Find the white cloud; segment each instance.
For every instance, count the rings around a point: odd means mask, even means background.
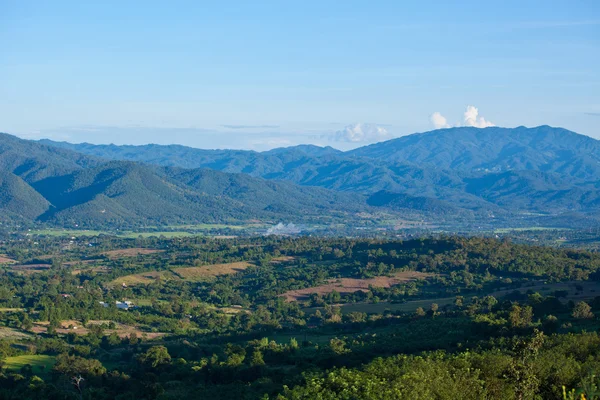
[[[434,112],[430,117],[430,120],[433,125],[436,129],[448,128],[451,126],[447,123],[447,119],[438,112]]]
[[[464,114],[464,118],[463,125],[466,126],[470,126],[474,127],[483,128],[492,126],[496,126],[492,122],[488,121],[482,116],[478,116],[479,112],[477,108],[473,106],[469,105],[466,110]]]
[[[490,121],[485,119],[483,116],[479,116],[479,110],[475,106],[469,105],[464,113],[463,121],[453,126],[457,127],[464,126],[482,128],[494,126],[496,125]],[[430,120],[435,129],[448,128],[452,126],[448,123],[446,118],[439,112],[435,112],[430,116]]]
[[[331,138],[336,141],[354,143],[368,143],[381,141],[389,139],[393,136],[383,127],[372,124],[356,123],[357,124],[348,125],[341,130],[337,131]]]

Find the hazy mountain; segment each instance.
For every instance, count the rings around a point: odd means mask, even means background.
[[[241,221],[254,219],[273,220],[290,220],[321,219],[325,216],[338,216],[367,210],[366,197],[334,192],[321,188],[301,187],[289,182],[267,181],[245,175],[224,173],[211,170],[185,169],[154,166],[127,161],[107,161],[68,150],[52,147],[2,134],[0,138],[0,211],[6,216],[71,225],[92,226],[111,224],[125,225]]]
[[[408,207],[423,210],[446,210],[448,206],[484,212],[522,211],[565,212],[574,210],[588,212],[598,210],[598,182],[600,178],[600,141],[564,129],[541,126],[534,128],[519,127],[514,129],[493,127],[483,129],[467,127],[445,129],[411,135],[363,147],[347,152],[310,145],[276,149],[266,152],[194,149],[182,146],[124,146],[57,143],[44,141],[54,146],[72,149],[108,159],[132,160],[159,165],[192,168],[202,167],[221,171],[242,173],[267,179],[286,180],[305,186],[317,186],[338,191],[362,193],[371,196],[371,203],[396,209]]]
[[[490,171],[494,172],[524,170],[547,172],[555,173],[579,180],[597,180],[600,176],[600,141],[560,128],[542,126],[534,128],[517,127],[512,129],[495,127],[482,129],[470,127],[452,128],[410,135],[385,142],[359,148],[346,154],[353,156],[373,158],[390,162],[405,162],[440,169],[448,169],[466,171]]]

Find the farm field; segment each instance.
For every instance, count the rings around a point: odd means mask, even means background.
[[[217,264],[195,267],[186,267],[174,268],[170,270],[158,271],[150,271],[136,274],[128,275],[114,279],[109,285],[115,286],[124,284],[128,286],[147,285],[157,281],[158,279],[165,280],[175,280],[195,282],[209,280],[219,276],[237,273],[244,270],[253,264],[246,262],[234,262],[232,263]]]
[[[600,282],[586,281],[572,281],[570,282],[549,283],[537,282],[529,285],[484,293],[472,294],[480,297],[490,295],[500,298],[516,291],[520,293],[527,293],[528,291],[537,292],[545,296],[551,295],[554,291],[566,291],[566,296],[561,300],[566,301],[572,300],[576,302],[588,300],[600,295]],[[340,305],[341,310],[345,314],[353,312],[378,313],[382,313],[387,310],[391,311],[408,312],[413,312],[420,307],[426,310],[429,309],[432,303],[436,303],[441,308],[447,305],[451,305],[455,302],[455,297],[443,297],[439,298],[421,299],[399,303],[382,302],[376,303],[351,303]],[[307,312],[312,313],[320,307],[305,308]]]
[[[22,265],[9,265],[7,269],[12,272],[18,274],[28,275],[41,272],[47,271],[51,266],[50,264],[26,264]]]
[[[162,236],[166,238],[197,236],[209,233],[208,231],[223,230],[243,231],[250,229],[259,229],[268,225],[260,223],[251,223],[247,224],[236,225],[228,224],[202,224],[180,225],[173,225],[162,228],[167,230],[147,231],[126,231],[118,230],[114,231],[102,230],[74,229],[62,229],[54,228],[29,230],[26,235],[32,235],[58,237],[73,237],[75,238],[87,236],[92,237],[103,235],[112,236],[116,236],[121,238],[158,237]]]
[[[398,273],[391,277],[382,276],[366,279],[347,278],[333,279],[327,284],[309,288],[288,291],[282,295],[288,302],[295,301],[306,300],[310,294],[316,293],[321,295],[333,292],[334,290],[341,294],[352,293],[358,291],[368,291],[370,286],[386,288],[402,283],[414,280],[427,278],[434,275],[415,271],[407,271]]]
[[[153,249],[141,248],[129,248],[125,249],[121,249],[108,251],[101,253],[101,254],[108,257],[112,259],[127,257],[135,257],[139,255],[146,255],[164,252],[164,250]]]
[[[0,339],[25,339],[30,337],[30,335],[21,331],[12,328],[6,327],[1,327],[0,325]]]
[[[184,280],[191,281],[199,281],[218,276],[232,274],[243,271],[253,264],[244,261],[240,262],[217,264],[195,267],[190,267],[176,268],[171,271],[180,277]]]
[[[108,287],[122,285],[124,284],[128,286],[147,285],[155,282],[160,279],[160,280],[164,280],[177,279],[177,280],[181,279],[169,271],[149,271],[141,273],[129,275],[117,278],[107,284]]]
[[[90,327],[93,325],[107,325],[112,321],[104,320],[89,320],[84,328],[82,321],[72,320],[62,320],[56,330],[56,332],[63,335],[71,333],[78,335],[86,335],[90,333]],[[161,332],[149,332],[140,328],[141,327],[118,323],[114,323],[114,329],[107,328],[102,331],[106,336],[114,333],[121,338],[128,337],[132,334],[150,339],[158,338],[165,335]],[[40,322],[33,324],[32,333],[41,334],[47,333],[48,322]]]
[[[9,258],[5,255],[0,254],[0,264],[12,264],[18,262],[14,260],[10,258]]]

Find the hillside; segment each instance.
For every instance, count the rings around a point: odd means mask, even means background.
[[[366,197],[333,192],[322,188],[300,187],[289,182],[266,181],[262,179],[238,174],[233,175],[211,170],[189,170],[148,165],[127,161],[107,161],[75,152],[17,138],[3,134],[0,139],[0,209],[6,217],[32,221],[39,221],[62,225],[99,226],[163,225],[189,223],[239,222],[258,219],[269,221],[305,221],[346,215],[367,210]]]
[[[400,138],[359,148],[348,153],[347,155],[372,158],[389,162],[406,162],[423,166],[464,171],[489,171],[496,172],[522,170],[538,171],[557,174],[579,180],[596,180],[600,175],[600,141],[560,128],[541,126],[534,128],[519,127],[511,128],[492,127],[483,129],[468,127],[452,128],[405,136]]]
[[[43,141],[48,144],[110,159],[138,161],[157,165],[187,168],[208,168],[220,171],[242,173],[267,179],[286,180],[305,186],[316,186],[339,191],[365,194],[372,197],[370,204],[396,209],[410,208],[439,215],[452,215],[451,208],[486,213],[527,212],[559,213],[575,211],[595,214],[600,206],[597,181],[600,176],[600,141],[560,128],[541,126],[534,128],[452,128],[410,135],[345,152],[314,146],[298,146],[262,152],[231,150],[203,150],[180,146],[121,146],[59,143]],[[381,199],[380,193],[386,193],[385,200]]]

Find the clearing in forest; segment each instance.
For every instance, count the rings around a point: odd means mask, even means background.
[[[10,258],[3,254],[0,254],[0,264],[13,264],[17,262],[17,261]]]
[[[359,291],[367,291],[370,287],[379,287],[386,288],[413,280],[429,278],[435,274],[426,273],[415,271],[407,271],[398,273],[391,277],[382,276],[365,279],[348,278],[332,279],[326,284],[314,287],[288,291],[282,295],[288,302],[295,301],[306,300],[310,294],[316,293],[322,295],[336,291],[341,294],[353,293]]]
[[[117,278],[108,284],[110,286],[118,286],[124,284],[128,286],[147,285],[155,282],[160,279],[164,280],[175,279],[180,279],[169,271],[149,271],[136,274],[128,275]]]
[[[539,293],[545,296],[550,296],[554,295],[556,291],[563,291],[565,296],[559,299],[564,302],[571,300],[575,302],[580,301],[588,301],[600,295],[600,282],[594,281],[569,281],[553,283],[546,283],[543,281],[533,281],[519,286],[515,286],[489,292],[477,293],[471,294],[481,297],[488,295],[494,296],[499,299],[512,293],[517,292],[524,294],[530,291]],[[402,303],[392,303],[388,302],[368,303],[365,302],[344,304],[340,305],[341,309],[344,314],[357,311],[368,313],[381,313],[387,310],[405,312],[414,312],[419,306],[428,311],[432,303],[436,303],[440,308],[449,305],[453,305],[456,297],[449,297],[413,300]],[[318,308],[312,308],[304,310],[310,313]]]
[[[22,356],[9,357],[4,360],[4,365],[7,370],[15,372],[19,372],[23,366],[30,365],[35,375],[43,375],[50,372],[56,361],[54,356],[44,355],[20,355]]]
[[[221,264],[217,264],[195,267],[186,267],[173,269],[173,272],[184,280],[193,281],[200,281],[222,275],[232,274],[243,271],[253,264],[243,261],[241,262],[237,262]]]
[[[74,320],[65,320],[60,323],[59,328],[56,328],[56,333],[63,334],[73,333],[79,335],[85,335],[89,333],[91,325],[108,325],[111,321],[89,320],[85,327],[83,326],[82,322]],[[164,333],[160,332],[144,332],[139,327],[118,323],[114,323],[114,329],[103,329],[103,335],[109,335],[115,332],[120,338],[128,337],[132,334],[142,337],[143,335],[150,339],[164,336]],[[36,322],[31,330],[37,334],[47,333],[47,328],[50,323],[46,321],[44,322]]]
[[[273,258],[271,262],[274,264],[287,263],[295,261],[298,258],[294,256],[281,256]]]
[[[198,282],[213,278],[217,276],[232,274],[242,271],[253,264],[246,262],[234,262],[232,263],[216,264],[197,267],[183,267],[165,271],[151,271],[120,277],[110,282],[109,286],[119,286],[124,284],[128,286],[147,285],[152,283],[159,279],[166,280],[182,280],[194,282]]]
[[[31,336],[27,334],[15,329],[7,327],[0,327],[0,339],[25,339],[30,337]]]
[[[135,257],[139,255],[145,255],[157,253],[165,251],[163,250],[143,248],[129,248],[127,249],[121,249],[108,251],[101,253],[101,254],[113,259],[125,257]]]
[[[53,265],[49,264],[24,264],[22,265],[11,265],[9,268],[10,271],[16,273],[25,275],[29,275],[35,273],[46,271]]]

